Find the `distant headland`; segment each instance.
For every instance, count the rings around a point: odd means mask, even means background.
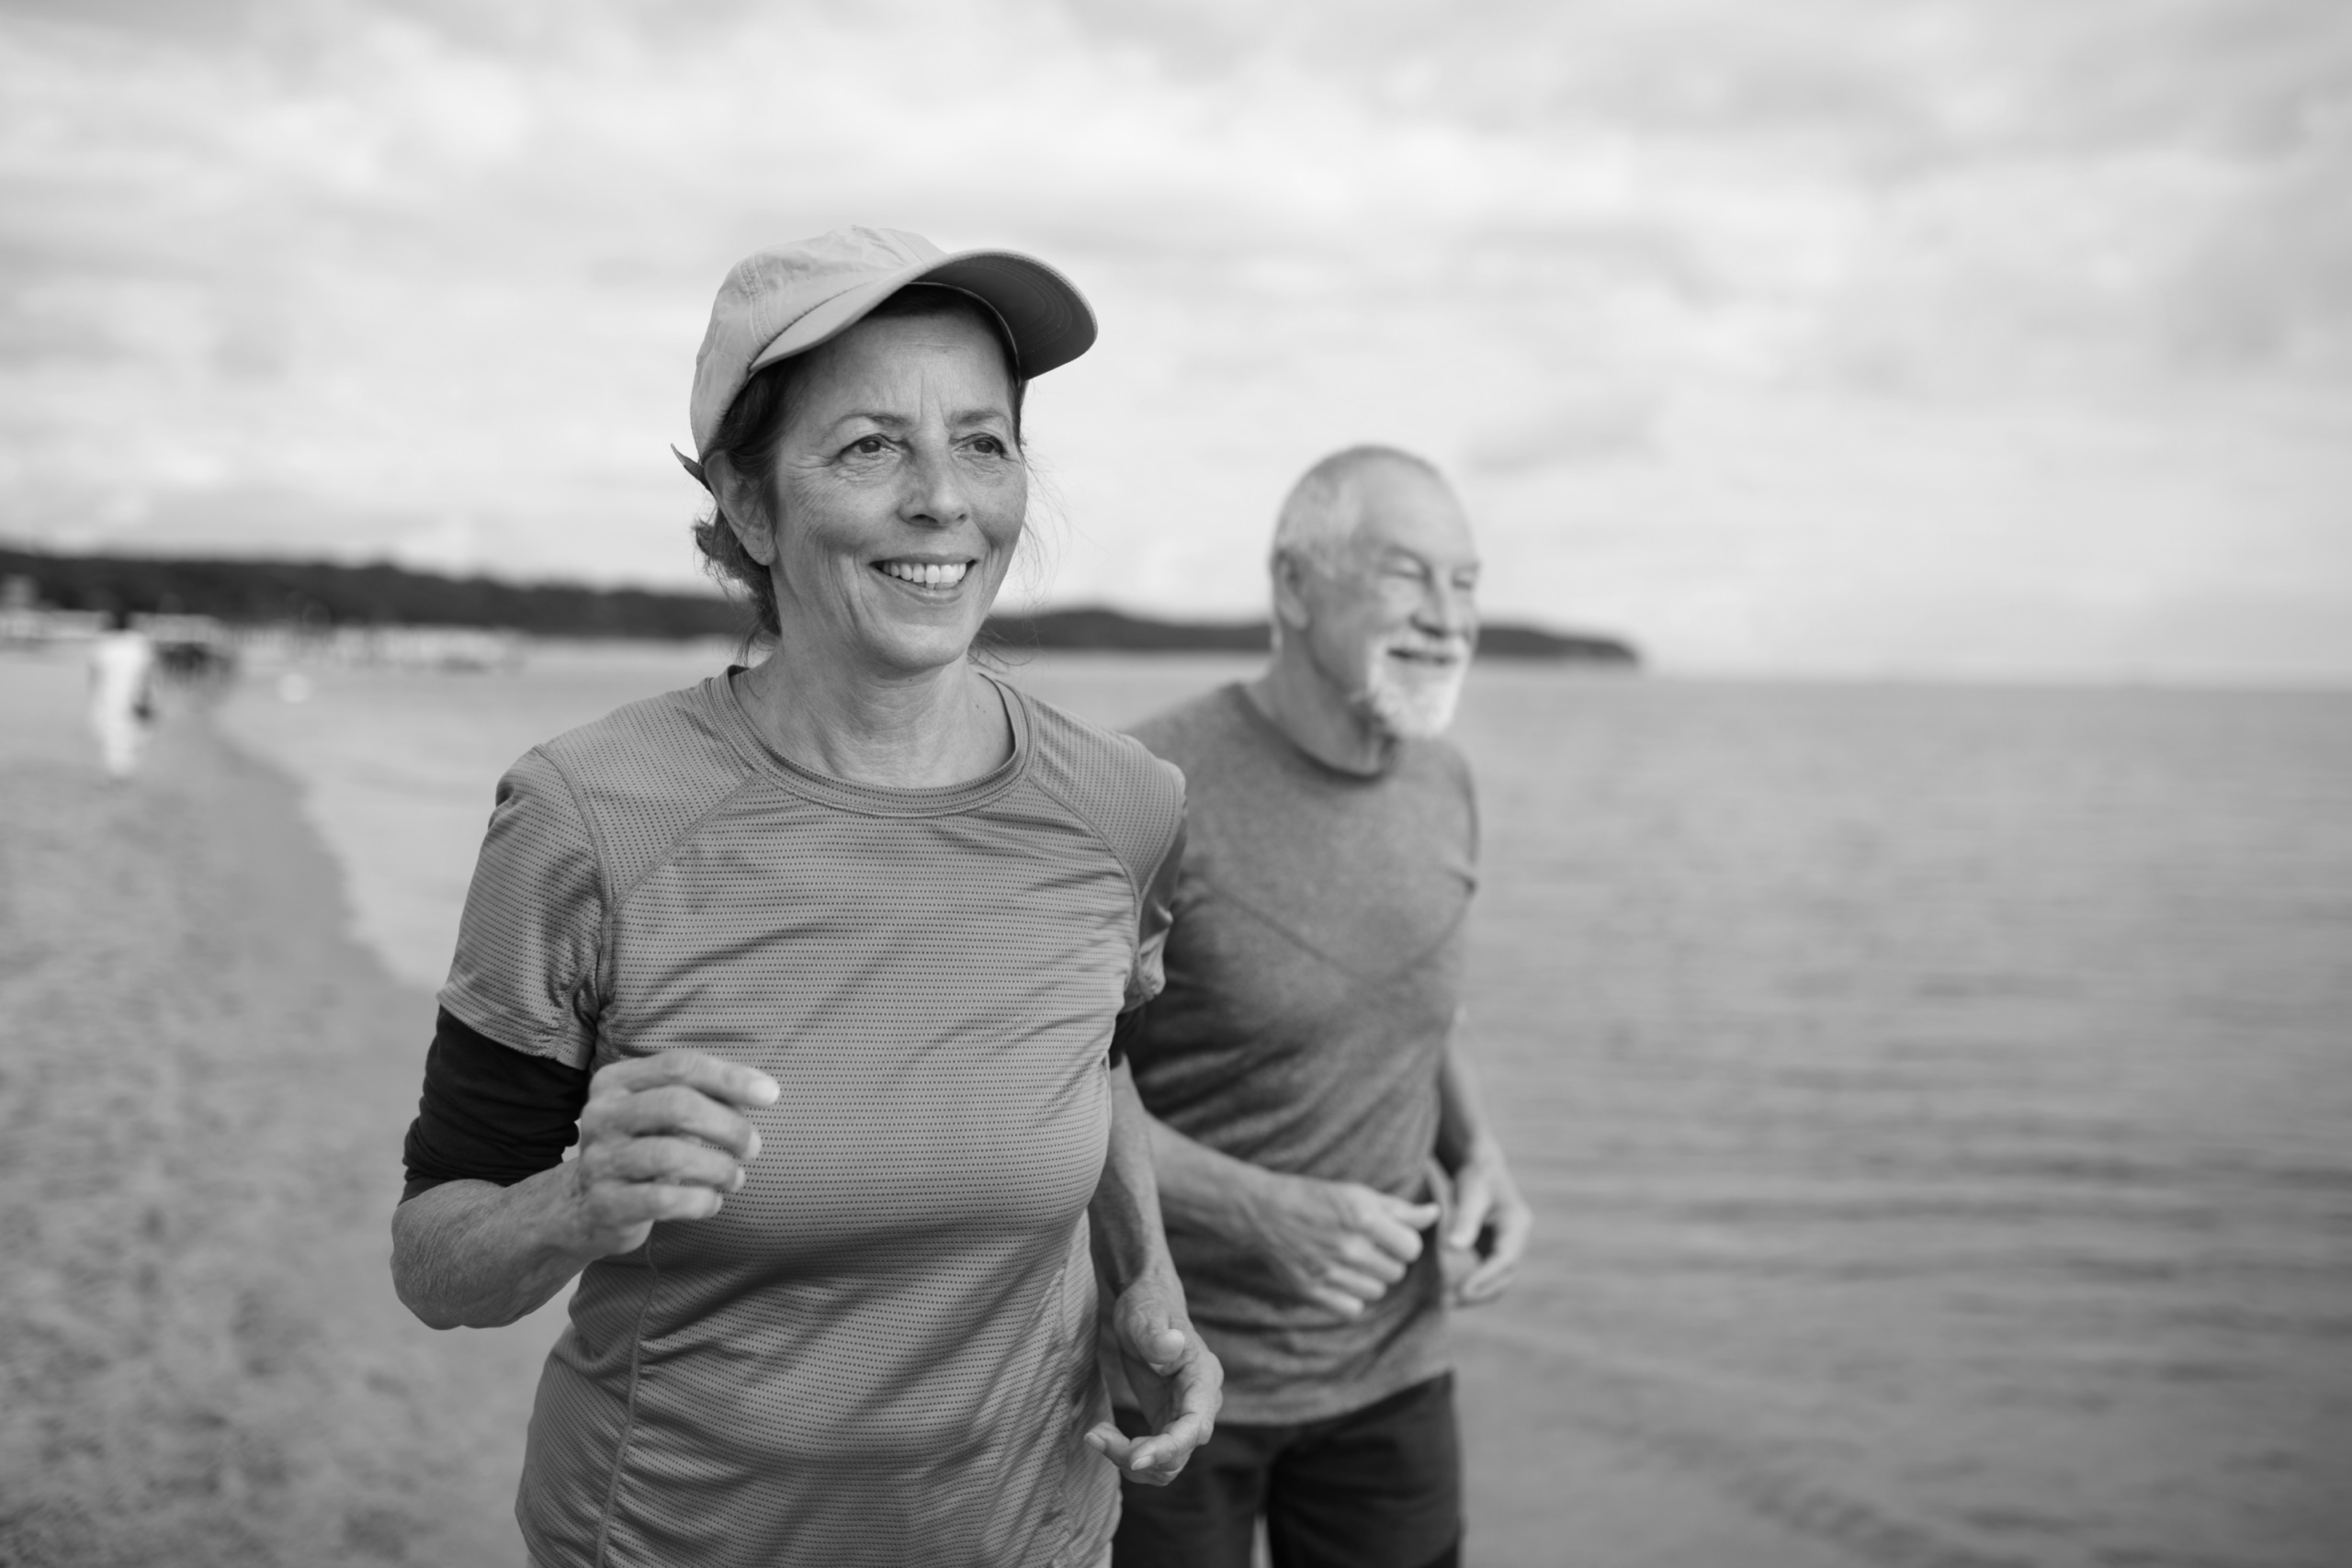
[[[549,637],[672,639],[741,636],[746,626],[743,605],[719,594],[450,577],[381,563],[356,565],[259,558],[194,558],[63,554],[0,547],[0,579],[22,607],[208,616],[231,626],[287,626],[328,630],[373,626],[487,628]],[[1140,652],[1263,651],[1270,641],[1265,621],[1165,621],[1101,606],[991,617],[988,628],[1000,649]],[[1619,637],[1500,622],[1481,627],[1479,651],[1487,657],[1582,662],[1631,669],[1641,664],[1637,649]]]

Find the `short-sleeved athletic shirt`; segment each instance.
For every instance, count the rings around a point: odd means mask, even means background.
[[[1165,955],[1166,988],[1143,1010],[1127,1040],[1136,1087],[1148,1110],[1181,1133],[1232,1156],[1283,1173],[1363,1184],[1408,1201],[1425,1197],[1439,1120],[1439,1077],[1462,996],[1464,930],[1476,886],[1477,821],[1469,769],[1459,752],[1440,739],[1402,741],[1384,773],[1367,777],[1332,770],[1299,749],[1238,686],[1227,686],[1136,727],[1137,738],[1183,771],[1188,793],[1186,839]],[[1170,1225],[1169,1239],[1193,1320],[1226,1369],[1223,1420],[1235,1425],[1316,1422],[1363,1408],[1445,1370],[1442,1288],[1435,1247],[1362,1315],[1347,1320],[1295,1295],[1246,1240]]]
[[[1183,803],[1182,775],[1144,750],[1000,684],[1015,737],[1012,756],[987,777],[945,789],[890,790],[820,776],[766,749],[724,676],[633,705],[530,751],[503,778],[441,1005],[492,1041],[581,1067],[687,1046],[762,1067],[783,1086],[744,1186],[712,1220],[656,1224],[645,1247],[586,1269],[540,1382],[516,1511],[537,1565],[1091,1564],[1114,1525],[1117,1475],[1081,1438],[1106,1409],[1094,1360],[1095,1296],[1086,1212],[1105,1158],[1111,1109],[1105,1055],[1117,1016],[1155,994]]]

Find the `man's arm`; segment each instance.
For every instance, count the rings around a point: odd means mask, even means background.
[[[1435,1223],[1440,1211],[1434,1203],[1411,1203],[1354,1182],[1335,1182],[1276,1172],[1216,1151],[1146,1114],[1163,1210],[1170,1225],[1241,1241],[1266,1260],[1298,1296],[1317,1303],[1341,1317],[1356,1317],[1402,1279],[1422,1249],[1419,1232]]]
[[[1162,1228],[1148,1122],[1125,1061],[1112,1069],[1113,1119],[1108,1156],[1089,1213],[1097,1274],[1113,1299],[1112,1326],[1129,1384],[1152,1427],[1150,1435],[1131,1440],[1107,1421],[1089,1431],[1087,1440],[1132,1480],[1163,1485],[1176,1478],[1193,1451],[1210,1436],[1221,1401],[1222,1368],[1191,1324]]]
[[[1527,1247],[1532,1217],[1511,1176],[1484,1109],[1476,1077],[1463,1047],[1459,1021],[1449,1043],[1440,1080],[1441,1096],[1438,1158],[1454,1180],[1454,1213],[1443,1244],[1466,1265],[1466,1273],[1449,1266],[1453,1298],[1458,1305],[1476,1305],[1496,1299],[1507,1289]]]

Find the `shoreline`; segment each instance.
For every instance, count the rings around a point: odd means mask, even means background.
[[[413,1111],[433,1006],[348,936],[342,873],[302,814],[297,783],[234,749],[183,704],[170,711],[134,784],[105,788],[85,752],[78,667],[13,660],[0,671],[0,1011],[11,1041],[0,1075],[0,1223],[14,1258],[0,1282],[0,1558],[12,1563],[338,1564],[408,1561],[519,1567],[525,1555],[510,1510],[537,1368],[558,1325],[533,1320],[497,1334],[436,1334],[413,1320],[390,1290],[388,1217],[399,1192],[399,1142]]]

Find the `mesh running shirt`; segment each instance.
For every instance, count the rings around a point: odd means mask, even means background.
[[[1462,993],[1464,928],[1476,885],[1476,817],[1468,765],[1444,740],[1405,740],[1384,773],[1369,777],[1332,770],[1299,750],[1238,686],[1227,686],[1138,726],[1137,737],[1183,771],[1189,795],[1186,840],[1165,956],[1167,988],[1140,1013],[1127,1047],[1145,1107],[1177,1131],[1218,1151],[1275,1171],[1365,1185],[1405,1200],[1425,1197],[1440,1114],[1439,1077]],[[1225,1425],[1314,1423],[1363,1408],[1445,1370],[1442,1286],[1434,1246],[1359,1317],[1344,1319],[1287,1289],[1254,1248],[1232,1237],[1170,1226],[1169,1242],[1194,1324],[1225,1367]]]
[[[784,1089],[776,1106],[752,1113],[763,1143],[744,1186],[712,1220],[659,1224],[643,1247],[587,1268],[540,1382],[516,1512],[537,1564],[781,1568],[783,1564],[1091,1564],[1114,1524],[1117,1473],[1081,1437],[1106,1411],[1094,1359],[1095,1295],[1086,1212],[1105,1158],[1111,1109],[1104,1055],[1117,1016],[1155,994],[1182,807],[1182,775],[1144,750],[1000,685],[1015,736],[1012,756],[988,776],[950,788],[905,790],[854,784],[806,771],[764,747],[723,676],[631,706],[528,752],[503,779],[441,1004],[504,1045],[586,1068],[689,1046],[765,1069]]]

